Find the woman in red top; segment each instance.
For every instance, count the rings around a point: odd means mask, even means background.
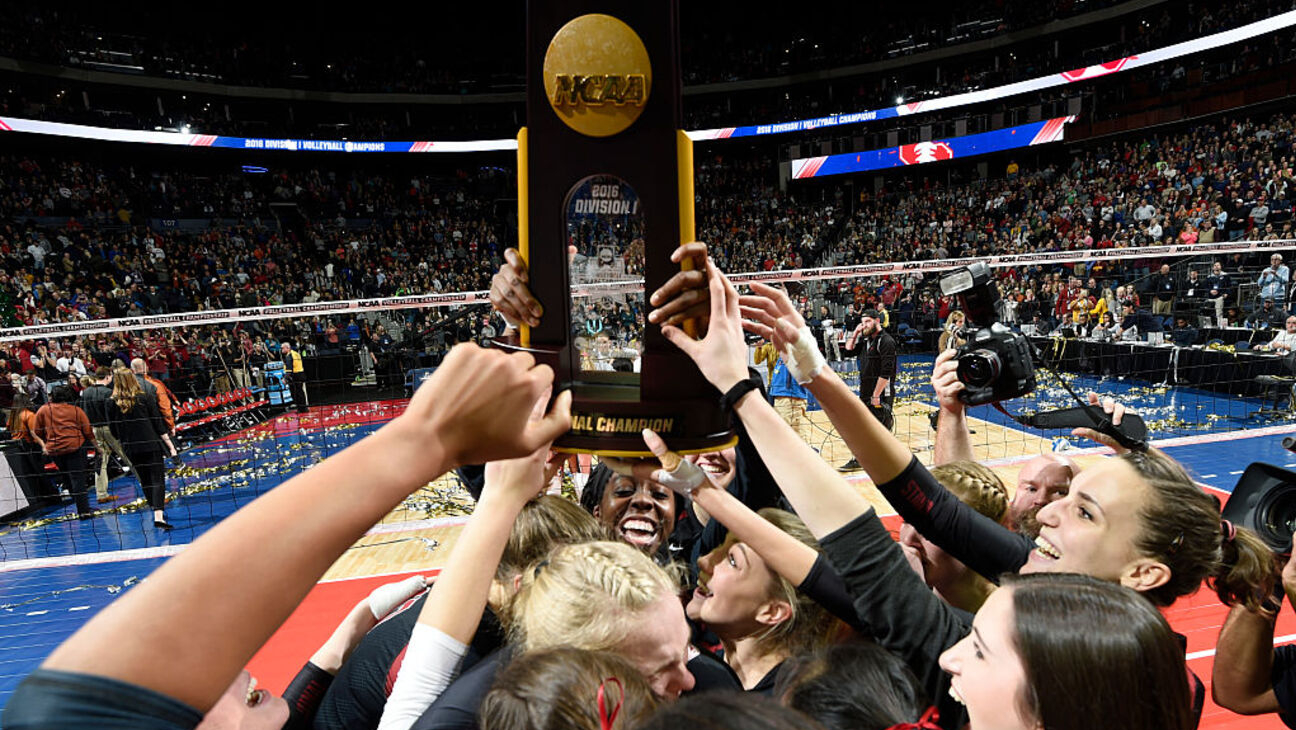
[[[87,444],[93,443],[94,436],[88,418],[83,410],[75,404],[77,393],[67,384],[56,386],[51,393],[50,401],[36,412],[31,432],[43,442],[43,453],[52,458],[58,469],[58,476],[66,482],[66,487],[76,504],[78,519],[88,519],[94,516],[89,504],[87,484]]]
[[[11,437],[18,443],[18,460],[19,472],[16,476],[30,503],[38,505],[57,501],[57,493],[50,484],[43,471],[44,460],[42,454],[44,443],[31,430],[36,415],[32,402],[23,385],[18,384],[9,413],[7,427]]]

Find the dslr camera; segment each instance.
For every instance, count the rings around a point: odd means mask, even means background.
[[[1293,535],[1296,530],[1296,472],[1263,462],[1256,462],[1249,465],[1240,478],[1222,512],[1222,517],[1237,527],[1245,527],[1254,531],[1275,554],[1286,555],[1291,551]],[[1293,451],[1292,440],[1289,436],[1284,442],[1284,446]]]
[[[1036,387],[1035,374],[1028,341],[999,322],[996,310],[1000,297],[988,266],[983,263],[977,263],[944,274],[939,280],[943,295],[956,297],[967,321],[967,342],[957,350],[957,376],[965,386],[959,398],[969,406],[992,403],[1026,395]]]

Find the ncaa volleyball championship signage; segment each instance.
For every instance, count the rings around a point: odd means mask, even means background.
[[[902,103],[889,107],[805,119],[691,131],[687,133],[694,142],[791,133],[858,124],[977,104],[1070,84],[1076,84],[1235,44],[1296,25],[1296,9],[1212,35],[1076,69],[1064,70],[1020,82],[943,97]],[[14,131],[110,141],[249,150],[269,150],[289,152],[360,153],[448,153],[516,150],[515,139],[455,141],[367,141],[246,138],[172,132],[117,129],[0,116],[0,131]],[[624,86],[609,86],[619,81],[570,78],[570,91],[583,102],[602,101],[632,103],[639,91],[636,79],[627,76]]]

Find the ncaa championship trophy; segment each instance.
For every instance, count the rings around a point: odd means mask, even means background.
[[[658,431],[673,449],[682,453],[711,451],[734,443],[727,416],[719,406],[719,395],[687,357],[647,323],[644,291],[653,292],[680,269],[669,259],[676,246],[694,240],[692,143],[681,130],[678,11],[675,0],[636,2],[601,0],[532,0],[528,4],[527,79],[527,125],[518,135],[519,249],[528,266],[531,291],[544,309],[538,326],[520,328],[520,347],[555,369],[555,394],[568,387],[574,392],[572,429],[555,444],[556,450],[616,456],[649,456],[640,433],[645,427]]]

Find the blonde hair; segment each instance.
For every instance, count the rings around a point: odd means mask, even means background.
[[[961,460],[931,467],[929,470],[934,478],[961,501],[983,515],[997,522],[1003,523],[1008,511],[1009,501],[1007,488],[994,471],[974,461]]]
[[[763,635],[759,642],[762,648],[771,651],[781,650],[793,654],[814,651],[828,645],[838,626],[838,621],[828,611],[812,598],[797,590],[797,586],[771,570],[770,597],[786,602],[791,608],[792,613],[789,619],[774,626]],[[758,515],[798,541],[820,552],[820,545],[799,517],[789,512],[774,508],[765,508],[758,511]]]
[[[675,596],[679,583],[668,572],[638,550],[620,542],[603,541],[561,546],[522,575],[522,585],[512,604],[511,642],[522,651],[558,646],[567,646],[596,651],[612,650],[622,643],[635,624],[644,619],[644,611],[664,596]]]
[[[606,529],[581,507],[570,500],[556,495],[543,495],[528,502],[516,518],[495,574],[497,580],[509,580],[544,558],[558,545],[598,541],[612,539]]]
[[[143,392],[133,372],[126,369],[116,369],[113,375],[113,388],[112,399],[123,413],[131,412],[138,398]]]

